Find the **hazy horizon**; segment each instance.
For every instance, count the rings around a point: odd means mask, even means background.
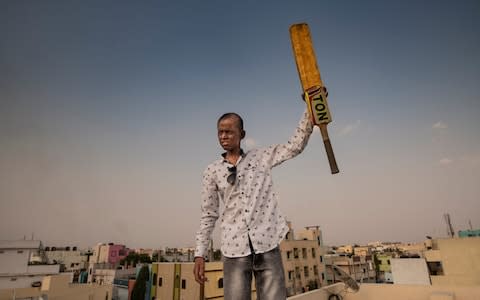
[[[242,147],[249,149],[287,141],[305,108],[289,38],[289,25],[306,21],[310,26],[319,65],[329,96],[328,100],[333,120],[328,129],[341,173],[331,176],[322,140],[316,128],[304,153],[272,170],[281,210],[297,229],[319,224],[326,244],[335,245],[384,241],[421,242],[427,236],[446,237],[447,229],[442,215],[449,212],[455,231],[480,227],[480,3],[476,1],[407,1],[388,3],[382,1],[304,2],[274,1],[255,2],[195,1],[131,3],[85,1],[70,3],[59,1],[9,1],[2,4],[0,34],[0,240],[36,237],[49,246],[75,245],[82,247],[111,242],[124,244],[131,248],[192,247],[200,216],[201,175],[205,167],[222,153],[216,138],[216,119],[225,112],[234,111],[243,116],[247,137]]]

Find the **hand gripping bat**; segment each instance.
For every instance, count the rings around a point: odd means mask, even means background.
[[[319,127],[322,135],[332,175],[339,172],[330,140],[328,135],[327,126],[332,119],[328,108],[327,99],[328,93],[322,81],[318,67],[308,25],[304,23],[300,24],[295,24],[290,27],[290,34],[292,45],[294,55],[303,91],[303,96],[310,114],[313,124]]]

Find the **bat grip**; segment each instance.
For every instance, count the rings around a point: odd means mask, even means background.
[[[338,168],[333,150],[328,134],[327,128],[327,124],[320,124],[319,126],[322,136],[324,142],[325,148],[331,171],[332,174],[340,173]]]

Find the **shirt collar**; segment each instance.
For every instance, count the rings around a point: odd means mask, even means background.
[[[223,162],[228,162],[226,158],[226,156],[227,152],[222,153],[221,155],[223,158]],[[242,158],[245,157],[245,153],[241,147],[240,149],[240,155]]]

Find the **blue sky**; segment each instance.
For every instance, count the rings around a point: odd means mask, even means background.
[[[247,136],[244,148],[260,147],[287,141],[304,109],[288,31],[290,24],[307,22],[310,26],[323,79],[329,91],[329,104],[333,119],[328,129],[341,173],[331,176],[320,135],[316,130],[303,154],[274,170],[274,181],[280,197],[280,207],[296,228],[320,224],[327,244],[360,243],[379,240],[420,241],[427,235],[446,236],[446,229],[442,215],[449,212],[456,230],[468,228],[469,219],[476,228],[480,227],[480,132],[480,4],[476,1],[251,1],[154,1],[149,2],[105,1],[5,1],[0,7],[0,239],[15,239],[33,235],[49,244],[73,244],[85,246],[112,241],[135,247],[190,246],[199,221],[199,197],[201,172],[221,151],[216,139],[216,120],[223,112],[236,111],[244,117]]]

